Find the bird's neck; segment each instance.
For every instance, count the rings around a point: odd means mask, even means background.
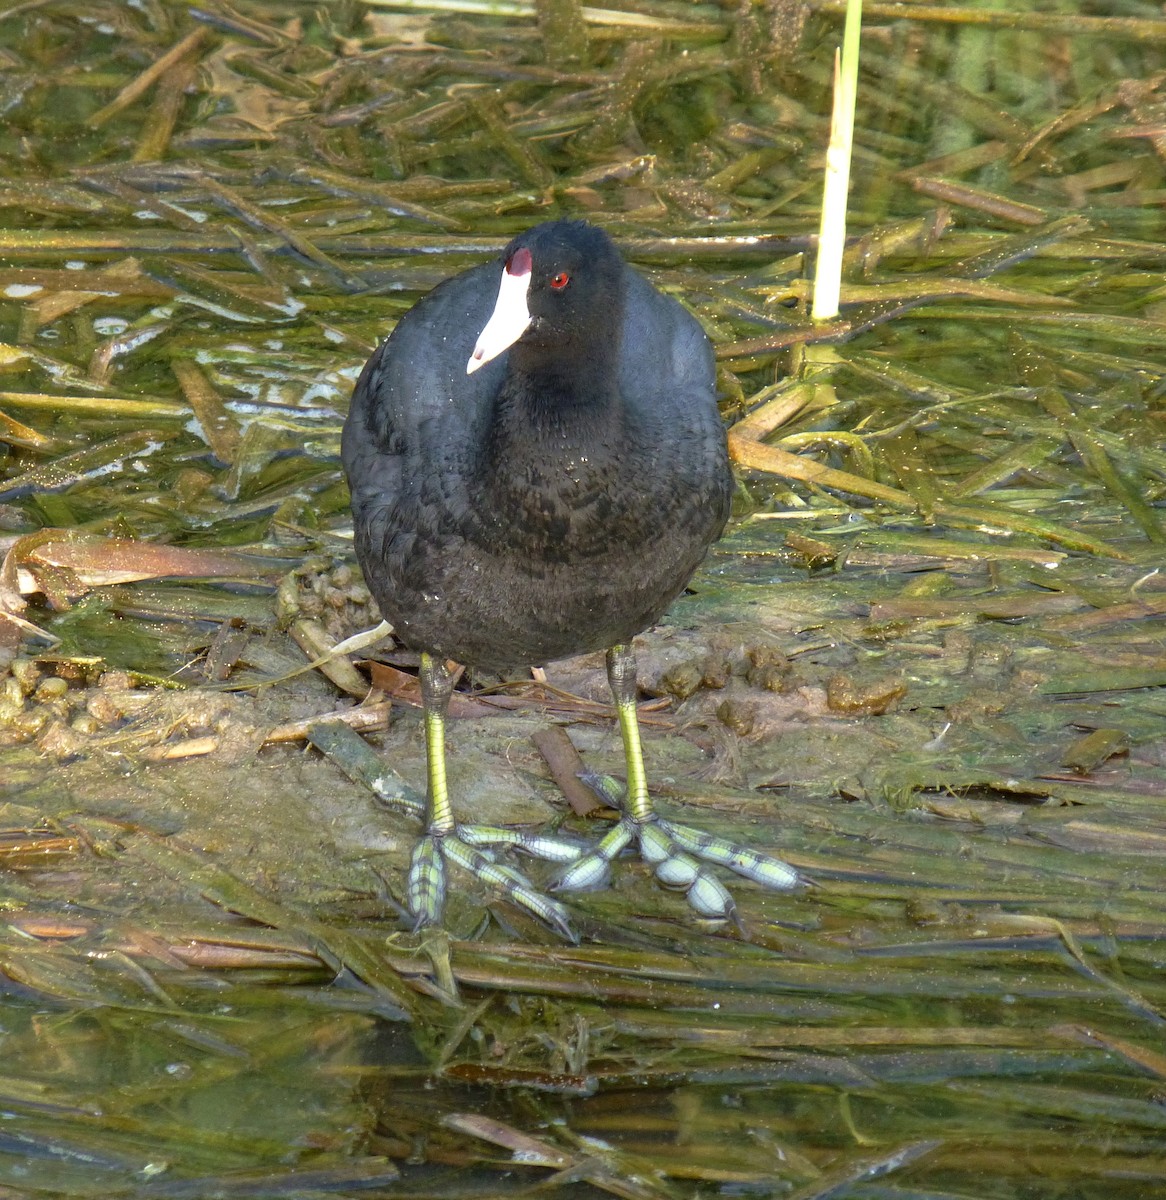
[[[588,448],[598,449],[624,433],[624,407],[614,370],[597,356],[593,359],[538,363],[538,370],[528,370],[512,357],[508,376],[496,399],[491,424],[491,451],[496,455],[518,454],[527,459],[533,454],[572,454]]]

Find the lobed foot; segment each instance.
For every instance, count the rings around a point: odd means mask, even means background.
[[[459,825],[449,832],[432,829],[414,848],[407,880],[407,902],[417,928],[441,922],[447,886],[447,864],[454,864],[530,913],[568,940],[578,942],[563,905],[541,892],[518,870],[498,862],[491,846],[508,846],[520,849],[534,856],[556,862],[572,862],[585,852],[580,844],[567,839],[490,826]]]
[[[443,730],[454,678],[444,664],[427,653],[421,655],[421,684],[426,735],[428,786],[424,809],[428,832],[415,847],[408,876],[407,901],[418,927],[441,923],[447,884],[447,865],[454,863],[573,942],[577,940],[563,905],[536,889],[518,870],[498,862],[492,847],[512,847],[547,860],[570,864],[554,886],[559,891],[598,889],[609,883],[612,860],[633,842],[664,885],[685,889],[690,906],[705,918],[734,919],[736,910],[732,896],[706,864],[722,866],[775,891],[792,889],[801,882],[796,871],[781,860],[657,816],[649,798],[638,729],[635,658],[629,646],[617,644],[607,652],[607,670],[625,748],[628,782],[626,797],[613,780],[588,774],[582,778],[606,800],[625,814],[590,851],[571,839],[488,826],[456,824],[447,792]]]
[[[650,811],[641,815],[626,815],[587,853],[576,859],[553,886],[555,891],[594,890],[608,885],[612,860],[633,842],[663,885],[684,889],[690,906],[702,916],[719,919],[733,919],[737,910],[731,894],[704,863],[726,867],[743,877],[774,890],[791,890],[802,882],[796,870],[783,861],[724,839],[665,819]],[[582,779],[614,807],[624,808],[615,780],[587,774]]]

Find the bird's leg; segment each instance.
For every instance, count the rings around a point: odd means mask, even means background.
[[[418,927],[441,922],[446,892],[446,863],[453,862],[551,926],[570,940],[576,940],[563,905],[537,891],[520,872],[496,862],[492,851],[477,848],[497,844],[514,845],[538,856],[568,862],[582,852],[574,843],[502,829],[456,824],[448,793],[445,754],[445,726],[454,678],[443,662],[423,652],[420,669],[427,761],[426,832],[414,848],[407,881],[407,903]]]
[[[445,726],[455,678],[443,662],[423,653],[421,657],[420,681],[423,707],[427,761],[427,796],[429,832],[436,836],[444,836],[454,830],[454,818],[448,795],[445,754]]]
[[[452,675],[441,661],[422,653],[420,675],[427,758],[426,833],[414,848],[408,876],[407,901],[418,927],[439,922],[444,908],[446,882],[444,858],[445,839],[454,832],[453,814],[448,795],[446,776],[444,730],[453,683]]]
[[[725,866],[746,878],[779,891],[791,889],[800,883],[796,870],[780,860],[726,840],[658,817],[648,793],[636,707],[637,677],[635,656],[631,646],[615,645],[607,653],[607,673],[618,716],[626,760],[627,787],[622,801],[616,801],[625,814],[591,851],[573,863],[556,884],[556,890],[588,890],[604,886],[609,880],[611,861],[633,840],[662,883],[685,888],[690,905],[704,916],[727,919],[735,916],[735,905],[729,892],[701,862]],[[608,801],[615,798],[602,782],[597,789]]]
[[[638,720],[637,699],[638,686],[637,663],[632,646],[616,645],[607,652],[606,663],[609,686],[615,702],[625,755],[627,786],[624,806],[627,816],[639,826],[653,819],[653,810],[648,792]]]

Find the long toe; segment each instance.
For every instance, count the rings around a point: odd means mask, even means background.
[[[711,872],[704,868],[699,868],[686,893],[686,898],[691,908],[704,917],[722,920],[736,920],[736,906],[731,894]]]
[[[448,835],[443,841],[442,851],[445,857],[459,866],[488,887],[504,896],[508,901],[526,910],[569,941],[577,943],[578,939],[570,924],[568,913],[564,906],[541,892],[515,868],[496,862],[490,850],[482,850],[462,839],[460,829],[458,835]]]
[[[627,846],[638,837],[635,823],[630,818],[624,817],[587,853],[579,858],[559,876],[553,885],[554,891],[594,891],[607,886],[610,880],[612,860]]]
[[[508,866],[498,865],[495,869],[495,879],[486,882],[493,882],[506,893],[511,902],[524,908],[568,941],[578,945],[579,938],[572,926],[565,906],[534,888],[520,872]]]
[[[777,858],[713,835],[672,822],[660,819],[656,823],[677,846],[703,861],[725,867],[747,879],[774,890],[792,890],[804,882],[794,867]]]
[[[652,865],[657,879],[667,887],[684,889],[689,905],[701,916],[718,919],[735,918],[736,908],[731,894],[707,868],[701,865],[698,857],[684,849],[672,835],[675,827],[653,816],[650,821],[641,823],[639,829],[639,843],[643,859]]]
[[[587,844],[581,840],[563,835],[553,835],[529,832],[506,827],[478,825],[459,825],[456,831],[458,838],[469,845],[479,847],[508,846],[545,861],[564,863],[575,862],[587,852]]]
[[[427,834],[414,847],[407,879],[407,892],[406,896],[408,907],[415,920],[415,929],[441,922],[446,892],[446,873],[441,843],[443,839]]]

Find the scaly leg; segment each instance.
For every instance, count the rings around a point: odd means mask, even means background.
[[[648,793],[636,708],[636,660],[631,646],[617,645],[607,651],[607,673],[617,711],[626,758],[627,790],[622,800],[594,776],[587,780],[625,814],[587,854],[573,862],[555,885],[555,890],[591,890],[605,886],[609,882],[612,861],[628,844],[636,843],[644,860],[653,866],[657,878],[668,886],[685,888],[690,905],[703,916],[731,920],[736,912],[731,894],[701,862],[725,866],[748,879],[775,890],[790,890],[801,882],[796,871],[783,861],[718,837],[658,817]]]
[[[427,757],[426,833],[415,846],[408,875],[407,902],[418,927],[440,923],[444,909],[447,864],[453,862],[539,918],[569,940],[576,940],[563,905],[539,892],[521,873],[496,861],[488,846],[506,844],[551,861],[571,862],[584,852],[578,844],[563,839],[486,826],[456,824],[447,789],[444,732],[454,678],[442,662],[423,652],[420,673]]]

